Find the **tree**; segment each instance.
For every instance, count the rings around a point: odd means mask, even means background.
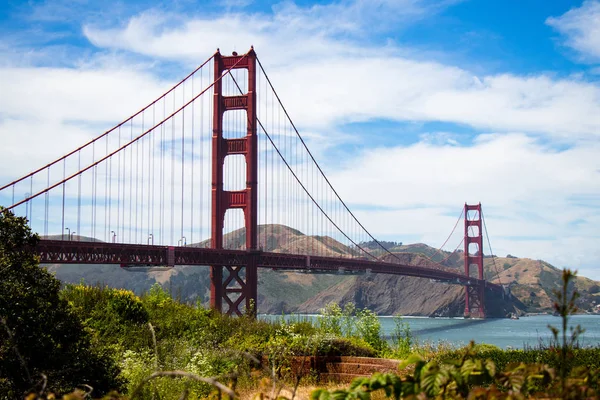
[[[23,394],[33,389],[42,382],[46,381],[46,389],[58,393],[72,390],[77,385],[86,384],[92,386],[98,395],[113,389],[119,389],[118,369],[114,362],[107,354],[103,354],[92,345],[90,337],[67,303],[59,297],[60,283],[53,275],[40,266],[33,250],[40,237],[32,233],[25,218],[16,216],[11,212],[0,207],[0,398],[23,398]]]

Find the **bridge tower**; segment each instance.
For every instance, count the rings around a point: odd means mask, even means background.
[[[211,229],[211,247],[215,249],[223,249],[223,233],[225,213],[229,209],[243,209],[246,234],[246,249],[248,253],[248,260],[245,266],[229,266],[215,265],[211,266],[211,286],[210,307],[223,313],[223,299],[227,304],[226,314],[242,314],[244,308],[251,313],[255,313],[257,301],[257,269],[255,253],[257,246],[257,207],[258,145],[256,128],[256,54],[252,48],[246,55],[223,56],[217,51],[214,60],[214,81],[212,153],[212,206]],[[246,163],[246,188],[238,191],[223,191],[223,169],[226,156],[236,154],[244,155]],[[247,117],[246,136],[242,138],[228,139],[223,137],[223,114],[231,110],[246,110]],[[247,93],[235,96],[224,96],[221,75],[229,69],[247,69],[248,73]],[[224,281],[224,272],[228,273]]]
[[[464,261],[465,275],[471,276],[471,271],[476,269],[479,282],[465,286],[465,309],[464,313],[465,317],[485,318],[484,295],[485,288],[482,282],[484,278],[483,266],[484,268],[482,223],[481,204],[473,205],[469,205],[465,203],[464,216]]]

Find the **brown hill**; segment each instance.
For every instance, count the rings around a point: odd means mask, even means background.
[[[300,312],[314,313],[332,301],[340,303],[353,302],[359,306],[369,308],[381,314],[424,315],[461,315],[464,308],[464,287],[443,284],[426,279],[375,274],[358,276],[336,275],[316,275],[260,269],[258,309],[263,313]],[[509,285],[516,301],[508,302],[497,296],[486,295],[486,306],[495,316],[503,316],[518,309],[533,312],[549,312],[554,298],[552,290],[560,286],[561,271],[544,261],[508,257],[485,257],[485,277],[493,282]],[[97,283],[132,289],[139,293],[149,289],[152,284],[159,283],[184,301],[208,303],[209,268],[203,267],[179,266],[174,269],[133,273],[114,266],[53,265],[48,267],[63,281],[78,283],[82,280],[93,284]],[[353,254],[354,250],[329,237],[304,235],[300,231],[281,225],[259,225],[258,243],[262,250],[276,252],[308,252],[332,256]],[[432,268],[463,269],[463,253],[439,252],[423,243],[393,247],[394,256],[374,251],[382,260]],[[582,294],[579,305],[584,311],[594,308],[600,287],[599,283],[579,276],[574,284]],[[245,248],[245,230],[241,229],[224,235],[224,247],[240,249]],[[209,245],[209,240],[190,245],[204,247]],[[80,240],[92,240],[81,236]]]

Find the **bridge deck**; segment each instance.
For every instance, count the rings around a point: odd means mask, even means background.
[[[43,264],[115,264],[133,266],[216,265],[229,266],[241,266],[248,265],[251,257],[255,258],[259,267],[280,270],[311,272],[328,272],[335,273],[341,270],[345,271],[378,273],[427,278],[469,286],[482,285],[501,292],[502,286],[443,269],[439,269],[353,258],[343,258],[238,250],[201,248],[197,247],[180,247],[93,242],[52,240],[41,240],[35,249]]]

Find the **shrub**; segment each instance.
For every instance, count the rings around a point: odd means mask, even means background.
[[[132,292],[127,290],[96,286],[88,286],[81,284],[75,285],[69,284],[61,291],[60,296],[70,304],[75,313],[94,334],[96,346],[106,348],[117,347],[117,349],[125,349],[138,350],[147,346],[151,343],[151,335],[146,325],[149,320],[149,315],[141,300]]]
[[[47,388],[58,393],[69,391],[79,384],[90,384],[98,395],[121,387],[122,383],[118,378],[118,368],[106,352],[91,345],[91,339],[81,322],[65,300],[59,297],[60,282],[40,266],[32,250],[39,238],[28,227],[25,218],[15,217],[13,213],[0,208],[0,378],[0,398],[15,398],[32,389],[44,373],[47,379]]]
[[[418,355],[411,355],[399,367],[406,370],[402,375],[377,373],[369,378],[361,378],[354,380],[348,389],[339,389],[331,392],[325,389],[317,389],[311,395],[311,399],[318,400],[341,399],[370,399],[372,393],[381,392],[385,398],[458,398],[462,399],[489,398],[505,399],[538,398],[559,398],[566,399],[597,398],[600,381],[600,371],[596,368],[599,349],[592,349],[586,358],[582,356],[584,349],[573,348],[578,336],[582,331],[579,326],[570,330],[570,335],[567,335],[568,316],[577,311],[574,305],[578,295],[575,290],[570,291],[569,287],[575,275],[566,269],[563,273],[562,289],[556,292],[557,301],[554,307],[562,318],[562,330],[549,326],[555,338],[549,349],[503,351],[494,346],[486,345],[475,346],[472,342],[467,348],[454,352],[453,356],[440,361],[436,360],[427,361]],[[573,359],[581,363],[591,362],[587,366],[575,367]]]
[[[411,352],[414,340],[410,327],[401,317],[397,316],[398,317],[394,317],[394,321],[395,325],[392,334],[392,342],[395,347],[394,347],[390,356],[394,358],[402,358],[408,356]]]
[[[389,350],[388,344],[382,337],[382,333],[381,324],[375,313],[367,309],[357,309],[353,303],[347,303],[343,309],[336,303],[330,303],[322,310],[317,322],[317,326],[320,331],[324,333],[347,338],[356,338],[360,339],[381,354]]]

